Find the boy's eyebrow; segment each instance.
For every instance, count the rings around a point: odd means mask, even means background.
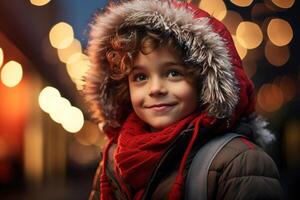
[[[159,65],[159,67],[167,67],[175,65],[181,65],[183,64],[178,62],[172,61],[166,61],[168,62],[164,62]],[[133,70],[138,69],[142,68],[140,69],[146,68],[142,65],[134,65],[132,69]]]

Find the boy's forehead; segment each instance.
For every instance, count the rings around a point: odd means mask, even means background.
[[[134,67],[138,67],[145,64],[150,63],[159,66],[165,65],[164,66],[168,65],[181,64],[182,64],[182,60],[177,53],[173,52],[173,51],[166,47],[161,47],[163,48],[156,49],[151,52],[151,53],[145,55],[141,51],[134,60]]]

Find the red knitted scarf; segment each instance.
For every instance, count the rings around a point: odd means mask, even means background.
[[[114,156],[114,160],[115,166],[114,173],[121,187],[122,192],[126,195],[128,199],[140,200],[144,194],[144,190],[148,182],[153,171],[164,153],[175,138],[185,129],[190,125],[194,125],[194,132],[182,158],[178,174],[169,194],[168,199],[176,200],[182,198],[182,191],[184,184],[184,179],[183,172],[185,168],[185,162],[194,142],[198,135],[199,131],[199,126],[205,126],[210,125],[215,121],[211,118],[208,118],[205,114],[193,113],[180,121],[158,132],[150,132],[146,131],[145,123],[139,119],[135,113],[131,113],[125,122],[117,137],[113,139],[111,139],[104,153],[104,160],[102,173],[100,181],[101,200],[112,200],[116,199],[113,194],[113,187],[110,183],[106,174],[106,165],[109,147],[115,142],[118,144]],[[130,190],[128,187],[130,184]]]

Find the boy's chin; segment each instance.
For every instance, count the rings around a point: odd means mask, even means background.
[[[172,126],[170,125],[177,123],[174,121],[166,122],[162,122],[162,121],[158,123],[149,123],[151,132],[157,132],[162,130],[170,126]]]

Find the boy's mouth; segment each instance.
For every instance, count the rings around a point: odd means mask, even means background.
[[[160,104],[155,104],[148,106],[145,107],[154,111],[159,111],[159,112],[163,111],[167,111],[168,110],[177,104],[174,103],[164,103]]]

